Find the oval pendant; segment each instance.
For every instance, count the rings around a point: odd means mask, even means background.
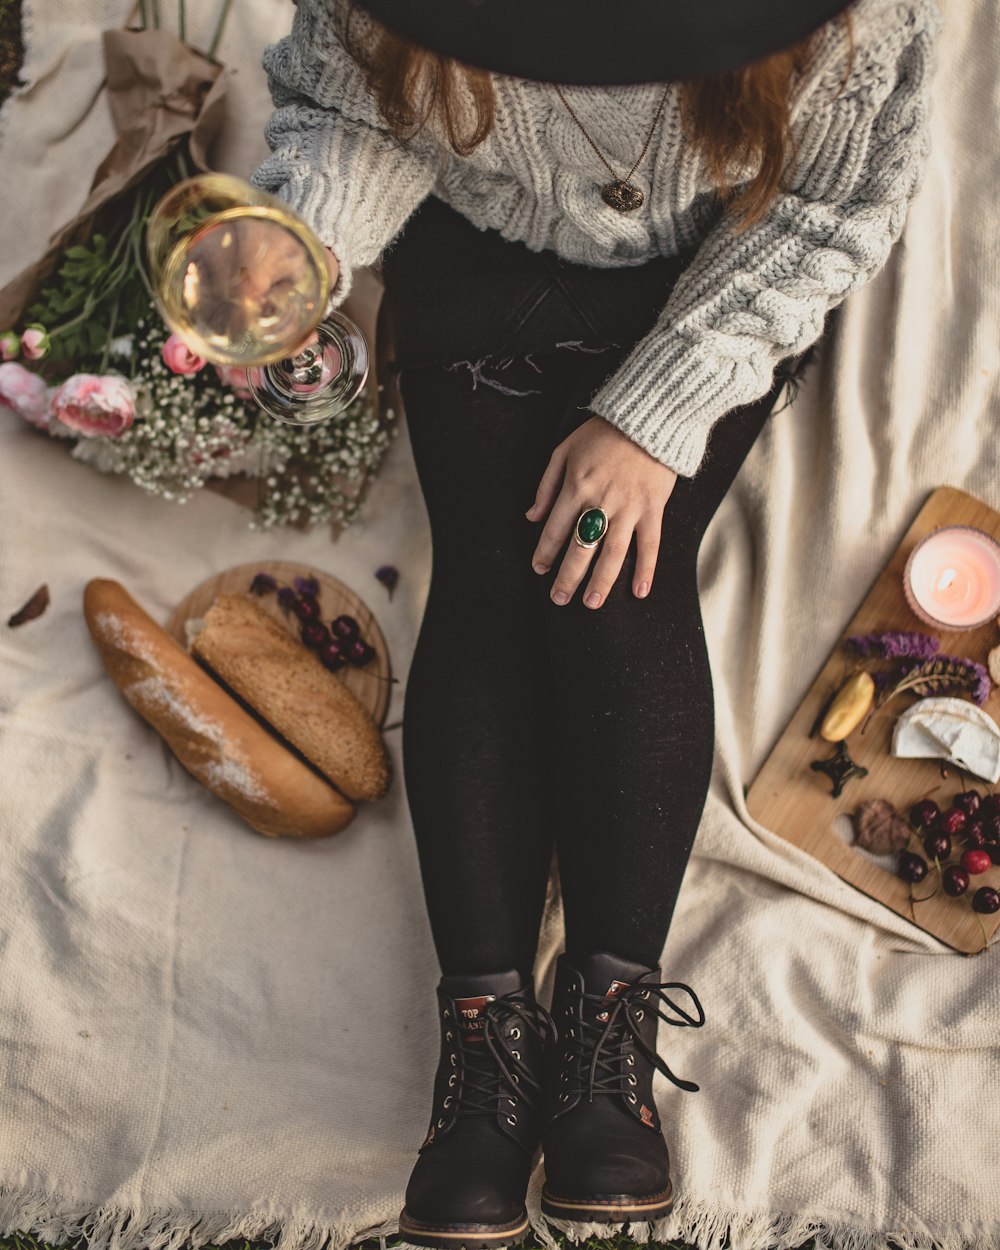
[[[618,181],[603,185],[600,189],[601,198],[607,204],[618,212],[629,212],[641,206],[644,201],[644,195],[640,188],[626,182]]]

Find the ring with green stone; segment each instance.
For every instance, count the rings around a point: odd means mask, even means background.
[[[586,509],[580,514],[573,532],[573,539],[578,546],[588,549],[596,547],[606,533],[608,526],[608,517],[605,511],[599,507],[591,507]]]

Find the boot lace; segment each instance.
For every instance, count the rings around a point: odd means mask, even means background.
[[[633,1044],[649,1062],[677,1087],[692,1092],[699,1091],[699,1085],[676,1076],[655,1049],[647,1045],[640,1032],[640,1024],[647,1010],[651,1010],[667,1024],[683,1027],[701,1027],[705,1020],[703,1008],[694,991],[682,982],[646,982],[640,977],[609,1001],[605,995],[581,992],[583,1003],[592,1003],[605,1019],[588,1019],[587,1006],[574,1023],[582,1028],[579,1038],[574,1032],[564,1040],[569,1048],[564,1057],[570,1062],[573,1057],[585,1059],[592,1047],[586,1084],[574,1088],[568,1085],[563,1094],[566,1098],[586,1092],[591,1103],[595,1094],[624,1094],[634,1101],[630,1088],[637,1081],[628,1069],[634,1066]],[[682,990],[690,996],[697,1014],[693,1016],[671,999],[665,990]],[[645,1004],[652,994],[677,1015],[671,1017],[655,1006],[639,1005],[638,999]]]
[[[463,1073],[459,1106],[450,1112],[453,1116],[474,1115],[497,1111],[507,1104],[512,1108],[507,1114],[511,1124],[516,1122],[517,1095],[505,1093],[504,1083],[512,1090],[520,1089],[529,1105],[539,1105],[542,1094],[541,1074],[532,1070],[522,1057],[517,1044],[523,1029],[528,1030],[540,1039],[543,1047],[555,1040],[557,1031],[551,1014],[539,1003],[508,995],[486,1003],[483,1009],[482,1042],[462,1043]],[[512,1018],[518,1021],[507,1034]]]

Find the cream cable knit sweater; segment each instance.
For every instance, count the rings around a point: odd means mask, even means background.
[[[854,58],[848,74],[848,46],[840,22],[825,27],[814,64],[797,97],[791,123],[799,151],[786,186],[759,223],[740,234],[726,215],[681,131],[677,93],[672,88],[645,159],[633,179],[646,195],[642,208],[623,215],[603,203],[597,189],[609,176],[550,85],[495,74],[496,124],[488,139],[468,157],[457,156],[444,138],[426,130],[407,143],[396,141],[380,118],[360,72],[337,38],[346,0],[299,0],[292,31],[263,54],[275,108],[265,131],[271,154],[252,172],[251,181],[290,202],[338,257],[341,272],[330,306],[341,304],[350,289],[352,268],[375,263],[431,191],[475,223],[538,250],[549,247],[568,259],[600,267],[632,265],[697,244],[693,261],[668,297],[656,324],[592,398],[589,406],[679,475],[696,474],[713,424],[732,408],[752,402],[769,391],[777,361],[803,350],[820,336],[826,312],[879,272],[901,231],[909,202],[920,185],[928,144],[929,88],[941,15],[933,0],[854,0]],[[612,167],[626,171],[634,161],[663,94],[663,83],[563,90]],[[367,19],[359,12],[355,28],[363,33]]]

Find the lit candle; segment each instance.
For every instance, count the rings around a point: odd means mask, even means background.
[[[904,574],[904,588],[909,606],[920,619],[933,626],[948,630],[972,629],[987,623],[1000,612],[1000,544],[983,531],[967,526],[949,526],[934,530],[918,543],[908,559]]]

